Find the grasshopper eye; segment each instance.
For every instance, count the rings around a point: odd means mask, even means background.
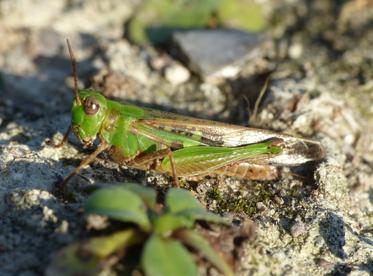
[[[100,107],[100,106],[98,102],[95,97],[91,96],[88,96],[84,101],[83,105],[84,111],[87,115],[95,115],[98,111]]]

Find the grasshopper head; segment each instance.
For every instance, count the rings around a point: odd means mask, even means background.
[[[89,145],[93,143],[99,133],[100,129],[105,117],[107,109],[107,102],[105,97],[98,92],[90,90],[79,90],[78,85],[76,69],[76,61],[69,41],[67,38],[67,44],[70,56],[71,63],[72,67],[72,74],[74,82],[74,87],[73,91],[75,96],[72,107],[72,119],[71,126],[73,131],[84,145]]]
[[[83,144],[88,145],[92,143],[96,138],[100,130],[102,124],[104,120],[107,108],[107,102],[105,97],[99,93],[94,91],[88,90],[79,90],[78,97],[74,100],[72,108],[72,127],[73,131],[81,141]]]

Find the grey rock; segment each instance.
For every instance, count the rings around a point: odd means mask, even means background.
[[[262,40],[260,35],[256,33],[251,33],[234,29],[215,29],[211,30],[195,30],[183,32],[178,32],[172,35],[176,50],[172,53],[186,62],[190,68],[201,76],[204,80],[222,77],[233,77],[237,75],[240,70],[240,65],[245,60],[255,59],[259,53],[258,47],[261,45]]]

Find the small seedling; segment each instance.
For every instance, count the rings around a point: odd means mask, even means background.
[[[118,262],[124,255],[130,254],[134,247],[142,248],[140,260],[140,266],[145,275],[150,276],[198,275],[197,268],[191,253],[186,247],[199,251],[199,255],[206,259],[224,274],[229,276],[233,275],[232,270],[220,253],[214,250],[207,240],[193,229],[196,221],[203,221],[227,224],[226,220],[215,214],[208,212],[190,192],[177,188],[170,188],[166,194],[163,207],[156,202],[156,194],[153,189],[134,184],[128,183],[101,189],[93,193],[87,200],[85,206],[85,213],[105,216],[113,220],[128,223],[132,226],[107,235],[93,238],[86,241],[76,243],[63,248],[55,257],[47,270],[48,275],[94,275]]]

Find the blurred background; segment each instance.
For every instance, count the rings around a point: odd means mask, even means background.
[[[51,112],[69,111],[71,95],[66,89],[66,80],[69,76],[70,69],[65,40],[69,37],[79,63],[78,68],[81,86],[99,89],[109,96],[154,104],[171,106],[190,112],[209,111],[204,116],[216,116],[220,111],[226,113],[222,118],[229,116],[247,124],[247,112],[254,107],[255,100],[267,77],[301,79],[311,76],[327,87],[330,92],[344,93],[352,103],[366,115],[372,117],[371,94],[364,92],[371,86],[371,50],[372,1],[367,0],[333,1],[248,0],[231,1],[227,0],[123,1],[116,0],[94,1],[53,1],[1,0],[0,5],[0,47],[1,89],[8,101],[12,100],[15,107],[32,116],[41,116]],[[200,100],[200,107],[188,105]],[[206,96],[213,103],[207,104]],[[241,111],[246,114],[230,114]],[[343,89],[337,87],[343,82]]]

